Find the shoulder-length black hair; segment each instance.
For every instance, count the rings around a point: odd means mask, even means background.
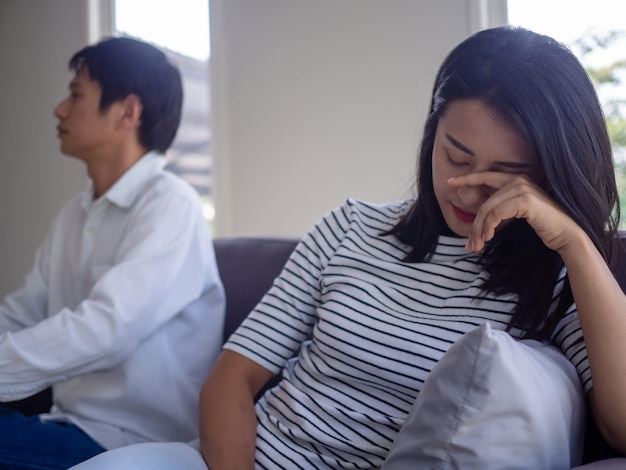
[[[390,232],[412,248],[405,261],[414,262],[428,260],[435,249],[439,235],[446,232],[447,228],[434,194],[432,175],[432,153],[438,120],[450,102],[461,99],[481,100],[529,142],[542,164],[552,197],[588,235],[608,263],[612,238],[616,235],[620,212],[610,143],[602,110],[592,83],[581,64],[567,47],[549,37],[518,27],[501,27],[478,32],[461,43],[446,57],[435,80],[430,110],[425,124],[418,161],[416,201],[410,210]],[[550,313],[553,290],[563,265],[560,255],[545,246],[525,220],[515,220],[503,227],[487,245],[483,253],[483,261],[490,275],[483,287],[486,292],[519,294],[519,301],[508,328],[516,327],[524,330],[527,336],[547,338],[573,299],[568,279],[555,311]]]

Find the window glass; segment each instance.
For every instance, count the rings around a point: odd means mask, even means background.
[[[180,69],[183,81],[184,97],[181,123],[176,137],[166,156],[169,169],[190,183],[200,194],[203,204],[204,213],[211,226],[214,216],[211,147],[209,77],[209,61],[210,53],[208,0],[115,0],[114,9],[114,34],[138,38],[159,47]]]

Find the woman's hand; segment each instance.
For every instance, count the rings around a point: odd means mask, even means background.
[[[530,224],[546,246],[560,253],[565,250],[576,235],[580,235],[581,229],[550,196],[547,192],[525,175],[500,172],[477,172],[447,180],[449,185],[459,188],[466,186],[483,186],[496,190],[481,205],[478,210],[468,239],[467,248],[474,251],[481,250],[486,242],[492,239],[498,227],[512,219],[524,219]]]
[[[468,249],[479,250],[493,237],[497,228],[512,218],[525,218],[546,245],[560,254],[566,267],[583,332],[593,381],[593,389],[587,394],[597,424],[605,439],[621,452],[626,452],[626,403],[623,398],[626,387],[626,367],[623,360],[626,355],[626,298],[608,266],[588,236],[540,186],[524,175],[495,172],[482,172],[449,179],[447,183],[456,188],[481,186],[496,190],[479,206],[468,240]]]

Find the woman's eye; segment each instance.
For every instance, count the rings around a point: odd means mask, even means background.
[[[453,166],[458,167],[462,167],[467,165],[467,162],[457,161],[453,160],[448,153],[447,155],[446,153],[446,158],[449,163]]]

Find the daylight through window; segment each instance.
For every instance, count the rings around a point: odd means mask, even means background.
[[[169,169],[187,181],[195,188],[202,198],[204,214],[211,226],[214,217],[210,117],[209,68],[210,45],[209,40],[209,21],[208,0],[115,0],[114,11],[114,22],[115,34],[134,37],[151,43],[163,50],[180,69],[183,81],[184,95],[183,110],[180,128],[174,141],[166,156]]]

